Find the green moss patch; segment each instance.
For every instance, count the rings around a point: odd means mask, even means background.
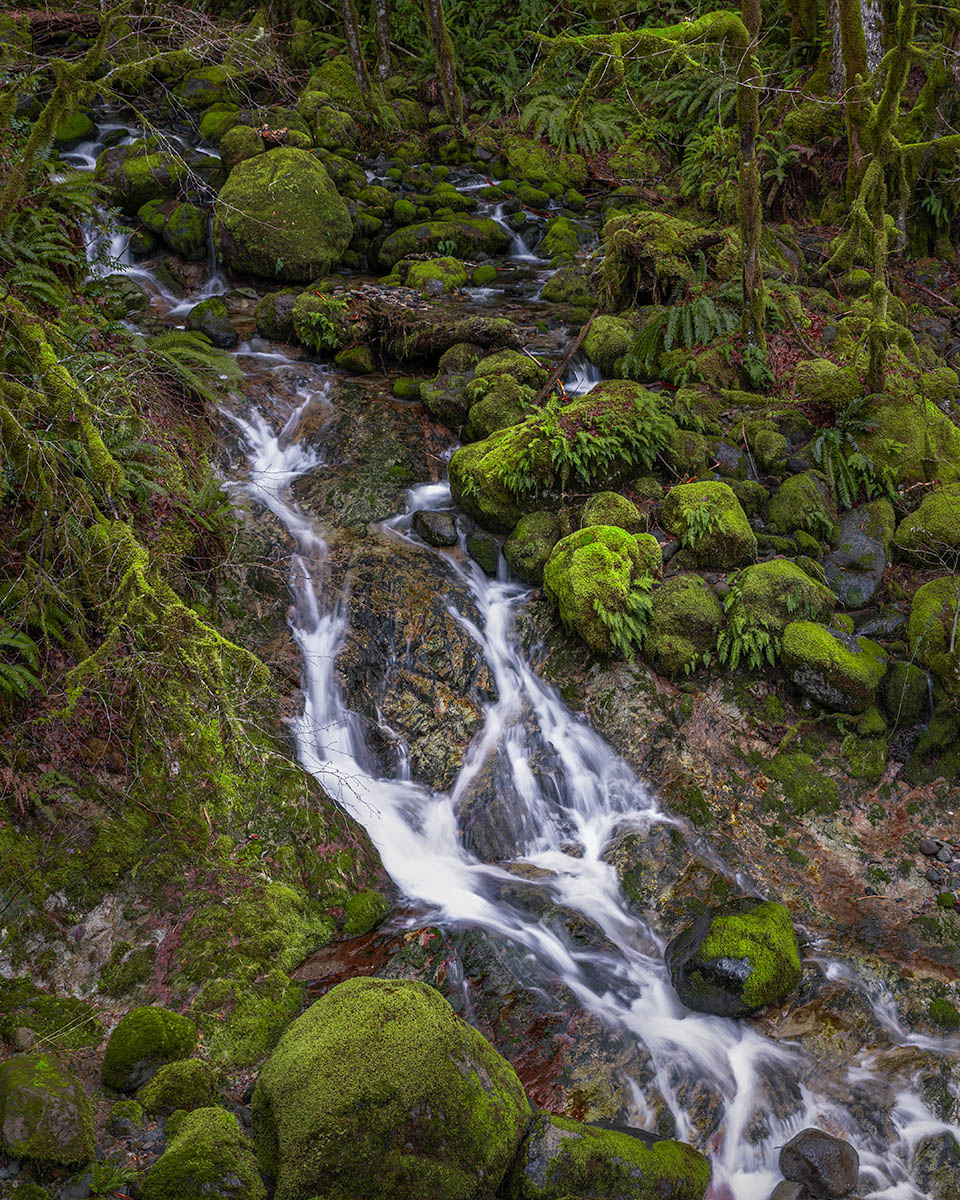
[[[152,1076],[163,1063],[189,1058],[195,1048],[197,1040],[196,1026],[188,1018],[158,1006],[146,1006],[135,1009],[122,1018],[111,1034],[105,1052],[102,1072],[103,1084],[120,1091],[133,1091]]]

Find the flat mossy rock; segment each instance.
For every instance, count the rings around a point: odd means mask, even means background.
[[[133,1010],[121,1019],[111,1034],[106,1047],[101,1077],[105,1085],[120,1091],[134,1091],[154,1075],[162,1064],[188,1058],[192,1055],[197,1043],[197,1028],[188,1018],[158,1006],[145,1006]]]
[[[723,623],[723,607],[717,596],[699,575],[681,574],[665,580],[652,594],[652,610],[644,639],[644,656],[657,665],[660,672],[671,678],[680,678],[707,662],[716,645],[717,635]]]
[[[800,751],[791,753],[783,752],[760,764],[767,777],[781,786],[787,812],[794,817],[800,817],[811,811],[822,813],[835,811],[839,806],[839,795],[836,781],[823,774],[817,762],[809,755]]]
[[[952,695],[960,695],[960,633],[954,638],[954,629],[958,627],[957,610],[960,603],[960,576],[944,576],[927,582],[914,594],[908,619],[907,636],[910,649],[916,661],[929,668]]]
[[[538,1112],[521,1147],[505,1192],[507,1200],[650,1200],[703,1200],[711,1176],[708,1160],[691,1146],[647,1134],[602,1128],[552,1114]]]
[[[285,281],[305,283],[327,274],[348,247],[353,233],[350,215],[321,162],[314,156],[300,149],[276,148],[236,166],[218,196],[215,212],[214,233],[218,253],[230,269]]]
[[[851,713],[863,713],[874,701],[886,668],[887,653],[876,643],[866,638],[838,632],[811,621],[793,621],[785,627],[782,644],[782,665],[798,689],[826,709]]]
[[[556,410],[541,410],[512,427],[498,431],[481,441],[459,448],[450,461],[449,475],[454,501],[483,526],[496,532],[509,532],[524,513],[542,507],[541,498],[558,494],[565,485],[608,486],[640,468],[649,470],[677,433],[675,423],[663,413],[659,396],[630,381],[607,381]]]
[[[617,362],[630,348],[636,338],[636,331],[625,319],[613,316],[598,315],[591,323],[583,340],[582,349],[587,358],[606,376],[614,376]]]
[[[953,571],[960,565],[960,484],[949,484],[924,497],[916,511],[906,516],[897,528],[894,540],[900,553],[911,561],[930,566],[940,566]]]
[[[650,576],[659,566],[660,547],[651,535],[643,534],[635,536],[613,526],[593,526],[578,530],[556,543],[544,569],[543,580],[545,593],[555,606],[565,628],[576,632],[591,649],[600,653],[631,653],[631,645],[640,642],[641,627],[638,623],[646,598]]]
[[[27,1159],[43,1165],[69,1165],[85,1163],[93,1159],[96,1147],[92,1107],[78,1078],[55,1056],[49,1053],[30,1053],[12,1057],[0,1065],[0,1149],[13,1159]]]
[[[561,522],[556,513],[548,511],[536,511],[522,517],[504,542],[503,553],[511,572],[525,582],[538,586],[543,583],[543,570],[555,545],[562,535]]]
[[[504,253],[509,248],[509,236],[495,221],[486,217],[458,216],[447,220],[436,220],[414,225],[407,225],[396,230],[385,239],[380,248],[378,257],[381,267],[389,271],[402,259],[415,254],[436,254],[442,250],[461,259],[472,259]]]
[[[261,1071],[253,1100],[254,1135],[262,1168],[276,1180],[276,1200],[366,1200],[389,1196],[397,1200],[459,1200],[463,1197],[493,1197],[512,1162],[529,1121],[529,1105],[512,1067],[471,1027],[461,1020],[440,993],[423,983],[355,977],[334,987],[291,1025]]]
[[[143,1176],[141,1188],[143,1200],[266,1200],[266,1194],[251,1142],[243,1133],[235,1116],[221,1108],[204,1106],[167,1123],[167,1148]]]
[[[815,471],[808,471],[785,479],[770,499],[766,523],[773,533],[788,535],[797,530],[803,530],[817,538],[830,537],[837,515],[837,510],[826,477]]]
[[[585,504],[581,513],[581,528],[593,525],[605,525],[616,526],[630,533],[638,533],[646,530],[646,519],[634,503],[624,496],[611,490],[594,494]]]
[[[818,621],[829,620],[837,602],[829,588],[815,579],[793,562],[784,558],[745,567],[732,581],[730,596],[726,606],[732,622],[739,622],[745,627],[757,627],[780,635],[788,624],[800,617]]]
[[[664,501],[661,517],[664,528],[681,539],[683,546],[688,549],[697,565],[714,570],[726,570],[753,562],[758,555],[757,539],[739,502],[730,487],[724,483],[708,481],[677,485],[669,491]]]
[[[801,975],[799,950],[789,910],[777,902],[744,900],[704,913],[667,945],[665,957],[673,985],[683,1003],[694,1010],[728,1017],[747,1016],[786,998],[798,985]]]
[[[154,1115],[179,1109],[187,1111],[213,1105],[217,1102],[218,1090],[216,1073],[209,1063],[199,1059],[187,1059],[162,1065],[156,1073],[137,1093],[137,1099],[145,1113]]]

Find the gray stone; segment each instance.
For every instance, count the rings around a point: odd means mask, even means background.
[[[921,853],[927,856],[932,857],[936,856],[944,844],[937,839],[923,838],[919,844],[919,849]]]
[[[887,562],[887,555],[883,544],[881,524],[878,520],[874,505],[868,504],[849,511],[842,516],[839,547],[826,556],[823,563],[829,585],[844,608],[860,608],[870,603],[879,588]]]
[[[456,545],[458,537],[454,515],[448,512],[440,512],[429,510],[419,510],[413,514],[412,523],[414,530],[422,540],[432,547],[444,547]]]
[[[914,1177],[917,1187],[928,1194],[931,1200],[956,1200],[960,1193],[960,1144],[950,1131],[925,1138],[917,1144],[914,1154],[913,1167]]]
[[[906,623],[906,615],[896,608],[890,607],[876,607],[849,613],[854,623],[855,631],[860,635],[874,639],[879,638],[893,638]]]
[[[791,1181],[784,1180],[777,1185],[768,1200],[809,1200],[809,1194],[802,1185]]]
[[[859,1157],[855,1148],[847,1142],[815,1127],[803,1130],[782,1147],[779,1158],[780,1169],[787,1180],[801,1184],[815,1197],[838,1198],[850,1194],[856,1185],[859,1171]]]

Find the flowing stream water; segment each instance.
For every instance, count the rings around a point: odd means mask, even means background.
[[[292,545],[290,630],[302,656],[303,709],[293,726],[300,761],[331,797],[366,828],[397,888],[437,925],[478,927],[511,941],[530,957],[531,973],[565,984],[583,1006],[620,1034],[636,1039],[652,1061],[656,1089],[675,1119],[678,1138],[698,1144],[712,1161],[711,1200],[767,1200],[779,1177],[779,1147],[803,1126],[820,1125],[844,1133],[861,1153],[860,1195],[876,1200],[923,1200],[911,1179],[911,1149],[920,1138],[959,1127],[940,1121],[909,1085],[896,1093],[880,1121],[863,1121],[845,1101],[845,1087],[887,1089],[870,1053],[863,1051],[818,1084],[801,1047],[767,1038],[751,1023],[713,1017],[688,1011],[673,993],[663,959],[664,935],[626,908],[614,869],[602,856],[614,834],[672,820],[659,810],[654,792],[535,672],[517,639],[514,622],[528,590],[510,580],[502,559],[497,579],[490,579],[458,548],[442,552],[474,598],[478,620],[451,609],[477,643],[496,682],[497,699],[486,707],[483,729],[474,739],[452,787],[435,792],[413,778],[403,756],[394,777],[383,777],[342,692],[336,662],[347,632],[346,606],[329,583],[326,530],[291,497],[291,485],[301,476],[324,469],[322,430],[307,447],[297,436],[305,413],[337,404],[337,376],[326,366],[292,359],[263,342],[242,343],[236,352],[241,367],[271,379],[270,415],[242,403],[225,414],[240,432],[247,463],[236,486],[279,519]],[[499,896],[500,887],[516,878],[500,867],[479,860],[467,849],[457,810],[481,767],[494,759],[511,800],[512,859],[539,867],[534,884],[600,927],[606,940],[602,951],[575,944]],[[892,1045],[911,1045],[946,1056],[960,1054],[960,1038],[930,1039],[909,1034],[899,1025],[891,997],[872,989],[851,965],[819,956],[827,975],[867,995]],[[720,1130],[705,1145],[675,1086],[678,1062],[723,1096]],[[121,268],[143,285],[172,324],[197,300],[225,289],[213,260],[205,284],[186,302],[170,295],[149,271],[120,253]],[[383,524],[381,536],[416,541],[410,515],[419,509],[454,510],[447,484],[436,482],[411,489],[406,510]],[[763,1080],[772,1074],[793,1082],[799,1101],[786,1118],[767,1113]],[[630,1121],[641,1128],[653,1125],[652,1108],[636,1083]],[[568,380],[571,392],[587,391],[597,377],[594,367],[575,365]],[[83,147],[86,166],[100,147]],[[524,262],[540,260],[515,244]]]

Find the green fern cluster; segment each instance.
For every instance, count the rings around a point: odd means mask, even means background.
[[[198,403],[216,406],[230,390],[238,386],[243,373],[234,359],[212,346],[203,334],[190,331],[172,330],[147,339],[144,348],[155,370],[164,374],[181,387],[186,395]]]
[[[658,308],[646,322],[623,359],[622,370],[627,378],[645,379],[657,374],[661,354],[677,347],[691,348],[698,345],[705,345],[733,330],[737,324],[737,315],[728,308],[716,305],[710,296],[702,291],[686,300],[673,306]]]
[[[707,537],[713,533],[722,533],[724,528],[722,516],[711,510],[708,505],[702,504],[689,509],[685,517],[686,524],[681,539],[682,547],[696,548]]]
[[[862,490],[868,499],[884,496],[896,499],[896,474],[884,464],[877,465],[860,444],[859,435],[868,431],[871,425],[864,412],[867,398],[857,397],[839,414],[833,427],[821,431],[811,443],[811,452],[817,465],[833,489],[842,508],[852,507],[857,501]],[[885,447],[891,454],[903,449],[901,444],[888,440]]]
[[[598,103],[578,106],[575,99],[544,92],[531,98],[522,111],[520,118],[521,128],[531,128],[536,137],[544,137],[559,150],[592,155],[612,144],[620,142],[623,137],[623,123],[608,106]]]
[[[608,610],[599,598],[594,600],[594,611],[607,633],[613,648],[629,661],[633,662],[634,652],[642,649],[653,606],[651,591],[654,581],[648,576],[641,576],[634,580],[626,600],[626,610],[621,612]]]
[[[766,618],[736,610],[730,615],[728,624],[718,635],[717,646],[720,662],[735,670],[743,660],[751,670],[758,670],[766,663],[773,667],[778,660],[781,649],[781,636],[776,626]]]

